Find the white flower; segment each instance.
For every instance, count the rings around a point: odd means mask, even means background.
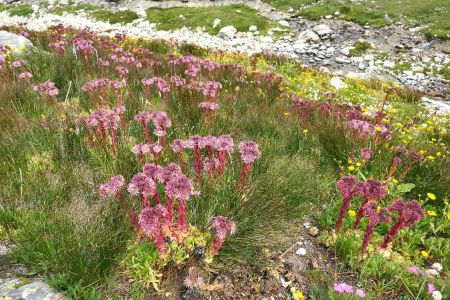
[[[442,299],[442,295],[440,291],[434,291],[432,294],[432,298],[435,300],[440,300]]]
[[[437,276],[439,273],[434,269],[428,269],[425,273],[430,276]]]
[[[437,271],[437,272],[441,272],[443,268],[441,264],[439,263],[435,263],[431,265],[431,268]]]

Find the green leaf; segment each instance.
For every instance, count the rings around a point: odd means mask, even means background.
[[[403,183],[405,184],[401,184],[396,187],[396,193],[400,194],[404,194],[410,192],[414,187],[415,189],[415,184],[411,183]]]

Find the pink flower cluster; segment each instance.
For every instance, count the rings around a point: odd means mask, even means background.
[[[158,143],[164,148],[166,144],[167,129],[171,127],[172,123],[168,115],[164,112],[154,112],[150,113],[144,111],[139,113],[134,116],[134,120],[141,123],[148,143],[151,144],[153,143],[149,130],[147,123],[152,120],[154,127],[154,132],[153,130],[154,135],[158,137]]]
[[[234,142],[230,135],[223,135],[218,137],[210,136],[202,137],[195,134],[185,141],[177,139],[172,142],[172,150],[179,155],[181,165],[184,165],[182,154],[185,149],[194,149],[194,166],[198,182],[202,182],[202,170],[206,170],[210,177],[214,176],[216,170],[219,177],[222,176],[225,167],[227,163],[227,156],[231,155],[234,149]],[[207,157],[202,160],[202,149],[207,148]],[[216,150],[217,155],[213,154]]]
[[[122,130],[124,130],[124,125],[123,114],[125,110],[125,106],[118,106],[112,110],[102,109],[94,111],[88,116],[81,116],[77,119],[77,123],[83,126],[91,146],[95,148],[99,141],[104,150],[107,150],[107,146],[110,145],[113,154],[117,153],[116,152],[116,146],[117,140],[116,136],[119,122],[121,123]],[[110,144],[107,135],[108,130],[111,140]]]
[[[363,290],[359,289],[354,290],[354,289],[351,285],[344,283],[336,283],[336,281],[333,285],[333,290],[339,294],[343,294],[347,293],[350,294],[354,293],[360,298],[365,298],[365,293]]]
[[[65,50],[68,44],[67,41],[62,40],[60,41],[59,41],[52,43],[49,44],[50,48],[52,48],[55,52],[59,53],[63,53]]]
[[[150,78],[143,78],[141,81],[144,86],[146,90],[146,95],[148,100],[152,100],[152,88],[151,90],[152,85],[156,85],[157,88],[159,92],[161,92],[166,103],[169,107],[170,101],[169,96],[170,90],[171,92],[170,85],[163,78],[159,77],[154,77]]]
[[[355,176],[347,176],[342,178],[338,181],[337,186],[342,196],[343,200],[336,223],[335,232],[338,233],[341,227],[343,220],[352,200],[356,196],[363,197],[363,201],[358,212],[353,228],[357,229],[363,216],[367,216],[369,221],[366,227],[361,250],[362,254],[364,254],[372,236],[375,226],[380,223],[391,223],[391,219],[389,212],[398,212],[397,222],[392,226],[381,247],[386,249],[388,244],[392,241],[394,237],[402,228],[411,226],[418,222],[426,214],[418,201],[414,200],[406,203],[401,199],[396,199],[389,208],[378,207],[378,202],[386,197],[387,191],[383,183],[373,179],[369,179],[365,182],[358,181]]]
[[[232,235],[236,232],[236,227],[235,223],[231,221],[227,218],[223,216],[218,216],[212,219],[212,227],[215,229],[216,233],[216,237],[212,249],[213,255],[217,255],[225,240],[228,234]]]
[[[240,182],[241,186],[244,186],[248,181],[251,166],[261,155],[261,153],[259,149],[259,145],[255,142],[253,141],[247,140],[239,143],[239,151],[243,162],[242,169],[240,176]]]
[[[123,207],[129,211],[131,221],[137,232],[154,241],[159,253],[163,256],[166,252],[166,241],[173,238],[179,239],[178,231],[184,232],[188,229],[187,224],[187,219],[186,202],[194,195],[200,194],[194,190],[192,180],[183,174],[181,169],[176,163],[170,163],[165,167],[155,164],[148,164],[143,165],[143,171],[136,174],[132,177],[127,189],[130,195],[139,197],[142,209],[138,218],[134,207],[127,204],[127,201],[122,201]],[[114,197],[120,200],[121,196],[120,191],[125,182],[121,175],[112,177],[107,183],[100,185],[99,190],[100,195],[106,197]],[[160,194],[158,185],[163,185],[164,197]],[[225,238],[222,229],[216,229],[221,232],[219,235],[223,242]],[[174,218],[176,218],[176,226],[174,223]]]
[[[122,175],[118,175],[110,178],[110,179],[107,183],[103,184],[100,185],[99,190],[100,196],[105,197],[115,197],[119,198],[120,196],[120,192],[125,183],[125,181]]]
[[[406,227],[410,227],[416,223],[425,216],[425,212],[417,200],[413,200],[409,202],[406,202],[400,198],[393,201],[389,208],[389,211],[398,213],[398,217],[396,223],[392,226],[380,248],[387,248],[388,244],[392,241],[396,234],[398,234],[402,229]]]
[[[200,85],[201,90],[202,88],[203,95],[209,98],[210,100],[210,102],[216,102],[217,98],[219,94],[220,89],[222,89],[222,84],[219,82],[212,81],[208,81],[206,82],[201,82]]]
[[[38,84],[34,86],[34,90],[39,92],[40,96],[43,97],[49,96],[50,97],[56,102],[56,97],[59,93],[59,91],[55,84],[56,83],[54,83],[50,81],[46,81],[46,82],[39,84]]]

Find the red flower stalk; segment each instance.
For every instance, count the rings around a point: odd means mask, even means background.
[[[400,198],[394,201],[388,209],[392,212],[397,212],[399,216],[396,223],[392,227],[386,237],[381,247],[385,249],[395,236],[401,230],[406,227],[410,227],[416,223],[425,216],[425,212],[422,208],[420,203],[416,199],[409,202],[405,202]]]
[[[389,171],[387,178],[393,177],[392,176],[398,168],[399,164],[400,166],[401,160],[399,157],[394,157],[393,159],[393,163]]]
[[[143,209],[140,215],[139,219],[139,223],[140,227],[145,235],[149,238],[153,239],[154,242],[160,255],[164,255],[166,253],[165,242],[164,230],[167,225],[166,222],[167,211],[165,207],[159,204],[151,208],[147,207]]]
[[[89,128],[90,127],[89,122],[90,117],[88,116],[80,116],[79,118],[78,116],[77,122],[80,126],[82,124],[84,127],[86,134],[88,138],[89,143],[91,147],[95,147],[95,145],[91,132]]]
[[[217,138],[215,147],[218,152],[217,158],[218,160],[217,172],[219,176],[219,178],[222,174],[227,162],[227,155],[229,155],[233,152],[234,148],[234,142],[230,135],[222,135]]]
[[[231,221],[225,217],[221,216],[216,216],[212,221],[212,226],[215,230],[216,232],[216,236],[212,249],[212,253],[213,255],[217,255],[224,242],[228,233],[229,234],[231,235],[235,233],[236,228],[235,223]]]
[[[411,169],[415,163],[422,159],[423,159],[423,155],[420,154],[414,151],[409,151],[407,154],[411,161],[409,163],[402,171],[399,176],[399,180],[402,180],[407,174]]]
[[[259,149],[259,145],[256,142],[252,141],[243,141],[239,143],[239,152],[240,152],[243,163],[242,169],[240,177],[240,182],[241,186],[243,186],[247,183],[250,171],[251,166],[257,158],[258,159],[261,155],[261,153]]]
[[[178,218],[177,222],[180,230],[186,230],[186,202],[189,198],[192,193],[193,183],[189,178],[182,174],[174,174],[167,183],[165,188],[166,196],[169,198],[178,200]]]
[[[362,188],[363,189],[358,192],[365,198],[358,212],[354,225],[354,231],[358,228],[360,222],[364,214],[364,206],[371,200],[376,200],[377,203],[386,196],[386,190],[382,183],[376,180],[372,179],[368,179],[365,183],[361,182]]]
[[[140,122],[142,126],[148,143],[151,144],[152,144],[152,140],[149,132],[147,124],[151,117],[150,113],[146,112],[140,112],[134,116],[134,120]]]
[[[391,218],[388,215],[388,209],[384,208],[378,209],[376,202],[368,202],[363,208],[364,215],[369,218],[369,222],[366,228],[361,249],[361,254],[364,255],[367,247],[369,243],[375,227],[379,223],[384,222],[389,224],[391,222]]]
[[[178,154],[179,162],[179,164],[182,168],[184,165],[183,152],[186,147],[188,146],[188,142],[179,139],[175,139],[172,143],[171,146],[172,150],[176,153]]]
[[[200,184],[202,180],[202,176],[201,172],[203,167],[201,156],[201,151],[205,146],[204,138],[200,136],[196,135],[189,137],[188,143],[188,147],[193,149],[194,151],[194,166],[197,179],[197,180]]]
[[[106,131],[106,127],[105,125],[106,119],[109,114],[109,112],[105,109],[101,109],[97,111],[95,111],[91,114],[96,118],[99,123],[102,138],[104,147],[106,149],[107,142]]]
[[[341,226],[346,213],[350,205],[352,198],[359,192],[361,192],[361,185],[358,186],[358,180],[353,176],[345,176],[338,181],[336,185],[340,192],[343,199],[343,202],[340,209],[337,221],[335,226],[335,230],[336,234],[340,231]]]
[[[124,118],[125,106],[121,105],[122,106],[118,106],[114,108],[113,107],[113,111],[119,116],[120,120],[121,129],[124,131],[125,129],[125,123]]]
[[[105,125],[106,129],[107,127],[111,137],[111,147],[113,155],[115,155],[116,151],[116,137],[117,123],[119,120],[119,116],[114,112],[112,112],[106,116]]]

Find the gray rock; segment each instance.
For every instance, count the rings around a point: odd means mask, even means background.
[[[289,22],[285,20],[281,20],[277,22],[282,26],[289,27]]]
[[[16,50],[23,48],[29,48],[33,47],[33,45],[30,40],[22,36],[10,33],[6,31],[0,31],[0,46],[9,46],[11,49]]]
[[[215,28],[221,23],[221,19],[215,19],[213,23],[213,28]]]
[[[323,24],[316,25],[318,26],[313,27],[313,31],[315,32],[321,37],[329,35],[333,32],[332,31],[327,25]]]
[[[342,49],[341,49],[340,53],[346,56],[349,56],[350,52],[350,50],[355,49],[355,47],[351,46],[347,47],[346,47]]]
[[[338,63],[342,64],[349,63],[351,62],[347,59],[340,57],[336,57],[335,61]]]
[[[395,66],[395,62],[389,61],[384,61],[383,66],[383,67],[388,68],[394,68]]]
[[[20,284],[21,280],[17,278],[13,278],[11,279],[0,279],[0,296],[3,300],[5,296],[6,296],[12,291],[14,290],[16,285],[19,284]]]
[[[229,39],[229,40],[233,39],[236,33],[237,33],[237,29],[233,26],[227,26],[223,28],[222,27],[217,36],[220,38],[225,39]]]
[[[300,32],[297,37],[297,42],[306,42],[311,41],[316,43],[320,41],[320,38],[314,31],[310,30],[306,30],[301,32]]]
[[[56,293],[52,288],[45,283],[41,281],[33,281],[33,282],[21,286],[10,291],[6,296],[14,300],[53,300],[64,299],[61,293]]]
[[[348,86],[345,82],[341,81],[343,80],[339,77],[336,76],[331,78],[330,83],[336,90],[340,90],[339,89],[348,87]]]

